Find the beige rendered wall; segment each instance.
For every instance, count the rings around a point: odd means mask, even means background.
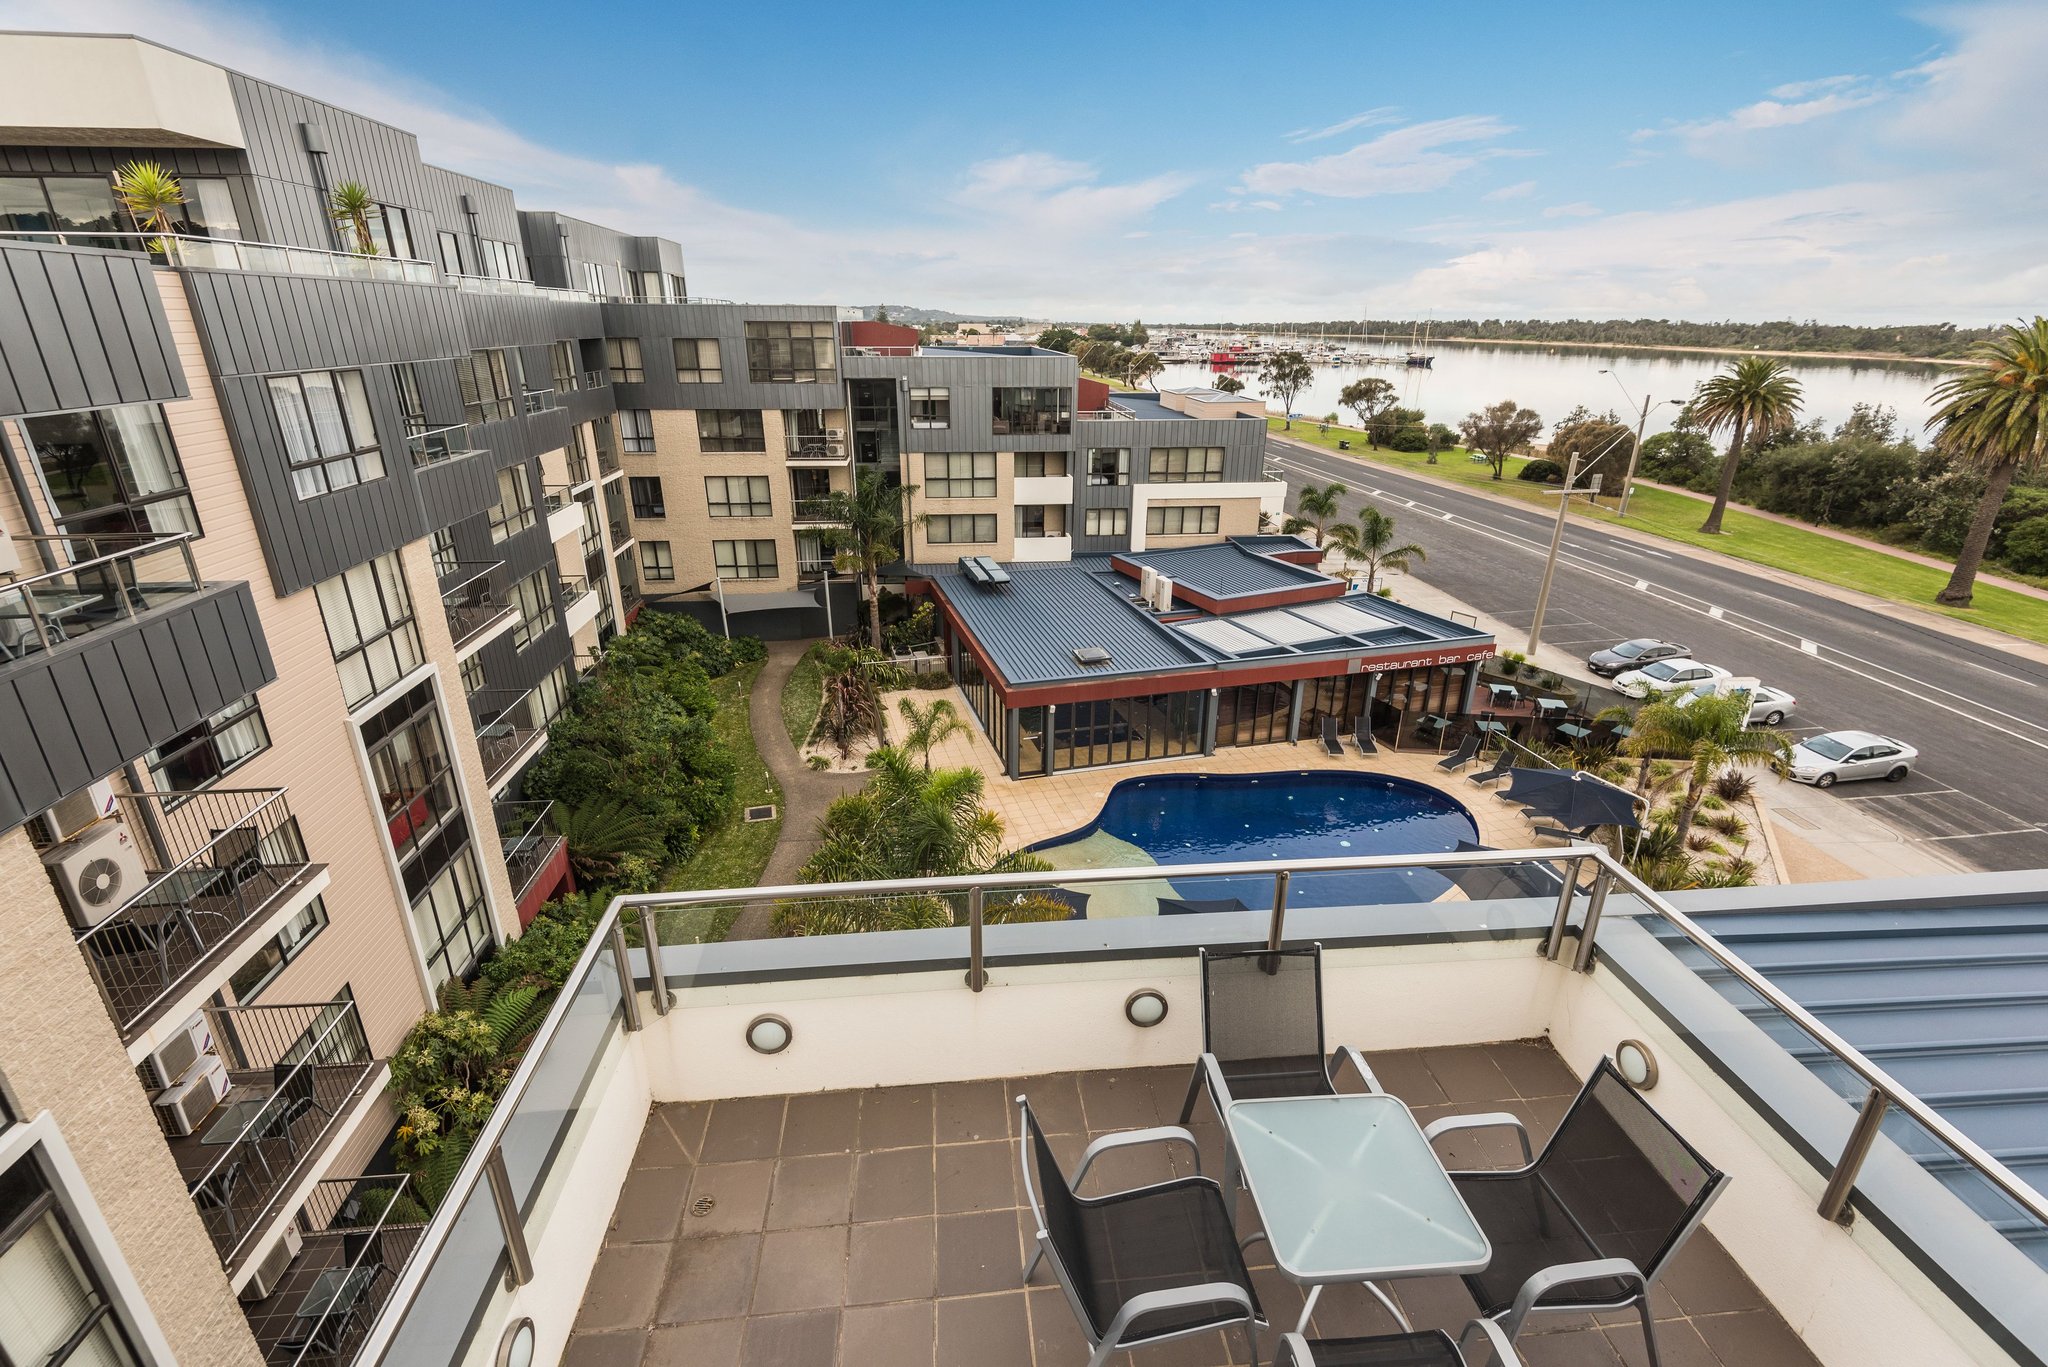
[[[1216,534],[1176,535],[1172,536],[1148,534],[1145,538],[1145,549],[1155,550],[1215,543],[1222,537],[1255,534],[1259,527],[1259,505],[1256,499],[1206,499],[1194,497],[1149,500],[1145,507],[1202,506],[1219,506],[1219,530]]]
[[[998,560],[1013,559],[1015,540],[1014,498],[1016,459],[1013,452],[995,452],[996,496],[992,499],[932,498],[925,493],[924,452],[907,452],[902,455],[903,483],[918,486],[911,498],[910,559],[914,562],[948,561],[963,555],[986,555]],[[996,521],[996,540],[991,543],[931,543],[922,516],[952,514],[994,514]]]
[[[0,932],[8,949],[0,957],[0,1068],[25,1114],[51,1113],[154,1316],[180,1362],[215,1367],[258,1367],[260,1356],[214,1251],[71,933],[70,922],[23,830],[0,834],[0,883],[11,891],[0,903]]]

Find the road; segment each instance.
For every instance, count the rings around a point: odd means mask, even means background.
[[[1825,586],[1787,587],[1732,560],[1712,561],[1650,547],[1576,520],[1568,526],[1544,628],[1545,642],[1581,655],[1630,636],[1653,635],[1686,643],[1697,657],[1792,691],[1799,707],[1785,729],[1794,736],[1853,727],[1879,731],[1919,748],[1922,760],[1907,781],[1839,785],[1830,795],[1880,817],[1908,839],[1931,842],[1946,855],[1981,869],[2034,869],[2048,865],[2048,665],[1837,600]],[[1268,458],[1288,479],[1290,510],[1303,483],[1344,482],[1343,516],[1352,517],[1367,498],[1397,520],[1401,539],[1416,541],[1429,553],[1420,578],[1519,629],[1530,623],[1554,518],[1540,507],[1520,508],[1385,467],[1352,460],[1273,435]]]

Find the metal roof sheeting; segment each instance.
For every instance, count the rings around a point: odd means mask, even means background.
[[[1160,551],[1118,552],[1118,558],[1134,564],[1152,567],[1195,592],[1219,600],[1332,583],[1328,576],[1309,568],[1274,559],[1230,542]]]

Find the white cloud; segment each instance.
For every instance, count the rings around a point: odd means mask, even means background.
[[[1853,75],[1838,75],[1782,84],[1766,92],[1773,100],[1801,100],[1813,95],[1839,90],[1860,83],[1864,78]]]
[[[1598,216],[1602,211],[1596,206],[1583,200],[1561,205],[1547,207],[1541,211],[1541,216],[1546,219],[1573,218],[1584,218]]]
[[[1251,199],[1240,197],[1235,197],[1209,204],[1210,209],[1226,212],[1245,212],[1249,211],[1280,212],[1286,207],[1279,201],[1270,199]]]
[[[1270,194],[1301,192],[1340,198],[1358,198],[1381,194],[1421,192],[1440,188],[1481,161],[1514,153],[1507,149],[1484,146],[1515,130],[1494,116],[1468,115],[1405,126],[1343,151],[1304,162],[1273,162],[1250,168],[1242,178],[1245,190]]]
[[[1293,143],[1301,143],[1330,137],[1362,127],[1377,126],[1399,122],[1399,112],[1395,107],[1385,106],[1364,111],[1341,121],[1321,128],[1293,130],[1285,135],[1286,140]]]
[[[1526,180],[1498,188],[1483,195],[1482,200],[1497,202],[1525,198],[1535,193],[1539,184],[1534,180]]]
[[[1678,139],[1695,155],[1710,156],[1724,151],[1748,134],[1804,125],[1877,103],[1891,97],[1892,91],[1861,77],[1832,77],[1777,86],[1770,97],[1745,105],[1717,118],[1677,123],[1658,129],[1640,129],[1631,136],[1638,145],[1664,136]]]

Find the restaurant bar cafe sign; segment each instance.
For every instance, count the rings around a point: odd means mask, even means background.
[[[1494,648],[1490,645],[1472,646],[1436,653],[1420,653],[1389,657],[1355,659],[1348,661],[1347,672],[1373,674],[1421,667],[1444,666],[1485,660],[1493,654]]]

